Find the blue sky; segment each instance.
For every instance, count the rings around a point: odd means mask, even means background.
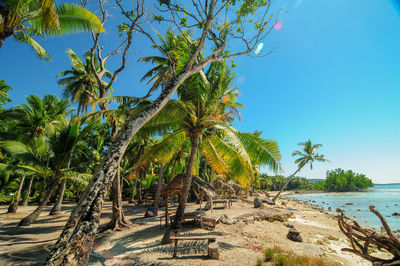
[[[243,118],[234,125],[243,131],[262,130],[264,137],[277,139],[281,150],[283,169],[287,175],[296,170],[291,154],[297,147],[297,143],[309,139],[325,146],[320,150],[332,162],[316,166],[313,170],[304,170],[299,174],[313,178],[324,178],[326,171],[338,168],[349,169],[366,174],[377,183],[400,182],[400,73],[400,14],[396,8],[398,1],[382,0],[275,0],[274,5],[275,9],[282,7],[288,12],[281,14],[282,29],[271,34],[264,42],[264,49],[276,48],[274,54],[256,59],[245,56],[236,59],[236,85],[241,91],[242,95],[239,100],[245,107],[242,111]],[[78,34],[60,39],[49,39],[41,42],[53,57],[52,63],[42,62],[35,57],[30,49],[9,39],[0,50],[0,79],[5,79],[14,89],[10,94],[14,104],[23,103],[25,96],[34,93],[41,95],[52,93],[60,95],[61,90],[56,83],[56,74],[71,67],[64,51],[70,47],[79,54],[91,46],[87,34]],[[143,96],[146,92],[146,84],[137,82],[150,66],[136,62],[138,57],[153,54],[147,42],[137,38],[131,51],[126,71],[120,76],[114,87],[116,95]],[[105,45],[117,45],[109,40]]]

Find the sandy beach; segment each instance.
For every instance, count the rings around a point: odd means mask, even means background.
[[[266,206],[266,208],[290,210],[293,214],[287,222],[273,221],[275,222],[247,220],[230,225],[218,223],[214,231],[209,231],[192,224],[185,224],[181,235],[208,235],[217,237],[217,242],[220,248],[220,260],[207,259],[205,255],[207,251],[206,244],[201,242],[185,242],[179,243],[178,258],[172,259],[172,245],[159,245],[165,228],[160,229],[160,221],[159,217],[143,218],[145,206],[125,203],[124,208],[126,216],[135,224],[131,229],[120,232],[115,232],[97,237],[90,260],[90,265],[238,265],[255,265],[257,258],[262,258],[262,253],[265,248],[277,246],[285,250],[290,250],[297,254],[320,257],[329,265],[371,265],[368,261],[347,252],[342,252],[341,248],[348,246],[348,242],[344,235],[340,232],[336,221],[331,215],[287,199],[281,199],[276,206]],[[58,216],[48,216],[50,206],[44,211],[36,223],[28,227],[16,228],[17,221],[33,210],[35,206],[19,207],[17,214],[5,214],[7,206],[1,206],[0,213],[0,265],[41,265],[58,237],[74,204],[68,204],[63,207],[63,212]],[[216,217],[226,214],[231,219],[255,210],[250,202],[254,199],[250,197],[245,201],[237,200],[230,209],[216,208],[209,215]],[[286,238],[288,231],[288,223],[292,225],[300,232],[304,242],[300,243],[291,241]],[[106,223],[111,215],[111,202],[105,202],[101,223]],[[187,211],[193,211],[200,206],[192,203],[188,206]]]

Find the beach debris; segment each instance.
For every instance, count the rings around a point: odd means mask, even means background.
[[[270,222],[278,221],[281,222],[287,222],[289,218],[293,216],[293,212],[285,210],[280,209],[268,208],[262,208],[264,209],[258,211],[249,213],[243,214],[234,218],[234,220],[239,221],[247,222],[250,221],[246,218],[251,217],[252,217],[257,221],[266,220]]]
[[[328,207],[328,211],[332,211],[332,208],[330,207]]]
[[[297,230],[293,228],[294,229],[289,229],[289,231],[287,235],[287,239],[288,239],[295,242],[303,242],[303,240],[300,234],[301,233],[297,231]]]
[[[396,212],[395,212],[391,215],[394,216],[400,216],[400,213]]]
[[[263,206],[263,204],[261,200],[257,197],[255,197],[254,200],[254,207],[257,208],[262,208]]]
[[[269,205],[275,205],[275,204],[271,199],[267,198],[268,199],[262,199],[263,204],[264,203],[267,203]]]
[[[328,239],[334,241],[339,241],[339,238],[329,235],[327,238]]]
[[[281,204],[283,206],[287,206],[287,202],[286,201],[282,201]]]
[[[294,228],[294,225],[289,223],[285,223],[284,225],[289,228]]]
[[[219,258],[220,253],[219,252],[219,246],[217,242],[213,242],[208,245],[208,255],[210,258],[218,260]]]
[[[229,216],[225,214],[221,216],[219,220],[220,222],[224,224],[231,225],[237,223],[237,221],[236,220],[229,217]]]
[[[346,203],[345,205],[354,205],[354,203],[348,202],[350,203]]]
[[[342,251],[350,252],[362,257],[367,260],[373,263],[373,265],[396,265],[400,264],[400,240],[392,232],[386,220],[375,208],[375,206],[369,206],[369,210],[379,218],[386,233],[386,235],[377,232],[371,229],[361,227],[356,221],[348,222],[345,221],[343,212],[338,219],[338,224],[340,229],[349,239],[351,244],[351,248],[343,248]],[[377,257],[370,254],[374,248],[385,250],[394,256],[390,259]]]

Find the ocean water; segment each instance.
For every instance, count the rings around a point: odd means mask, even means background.
[[[369,206],[374,205],[376,210],[378,210],[385,218],[392,230],[400,230],[400,216],[391,216],[395,212],[400,213],[400,184],[391,184],[389,185],[377,185],[364,192],[325,193],[313,194],[298,194],[287,196],[299,200],[306,201],[310,204],[325,208],[326,211],[330,206],[333,213],[336,213],[336,207],[344,210],[346,215],[357,221],[361,225],[372,227],[376,229],[380,229],[381,225],[380,221],[377,216],[369,211]],[[346,203],[353,203],[353,205],[346,205]]]

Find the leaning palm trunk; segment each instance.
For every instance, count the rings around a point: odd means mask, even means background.
[[[66,179],[64,179],[59,189],[59,195],[55,204],[50,212],[49,216],[50,215],[55,215],[59,213],[60,213],[63,199],[65,191],[66,185]]]
[[[88,263],[89,256],[91,252],[94,239],[98,229],[103,202],[106,194],[118,170],[121,160],[130,141],[139,129],[144,125],[163,108],[176,90],[189,75],[189,71],[184,71],[180,74],[171,80],[168,85],[154,102],[135,116],[128,119],[109,148],[105,157],[97,168],[93,177],[90,183],[80,199],[77,205],[71,214],[64,229],[49,256],[46,262],[47,265],[58,265],[62,264],[75,265],[84,265]]]
[[[198,148],[199,140],[199,132],[193,132],[191,138],[191,144],[192,146],[190,156],[189,155],[187,170],[183,186],[182,193],[180,197],[179,204],[176,213],[174,221],[172,223],[166,230],[161,243],[166,244],[170,243],[170,239],[171,233],[178,235],[182,225],[182,222],[185,209],[187,200],[189,193],[192,180],[192,176]]]
[[[19,199],[20,201],[20,196],[24,181],[25,177],[26,176],[22,176],[20,183],[17,190],[15,199],[12,202],[9,207],[7,213],[16,213],[18,207]]]
[[[34,222],[35,222],[37,218],[38,218],[42,211],[49,201],[51,196],[52,196],[56,183],[53,181],[50,182],[49,188],[43,200],[35,210],[34,212],[24,218],[18,223],[18,227],[21,226],[26,226],[30,225]]]
[[[131,223],[125,219],[125,218],[122,207],[122,189],[120,179],[120,173],[119,168],[114,179],[112,187],[113,193],[112,215],[112,218],[110,222],[105,226],[104,231],[109,229],[117,231],[121,231],[122,230],[130,227]]]
[[[157,185],[156,193],[155,195],[153,204],[152,209],[154,213],[155,216],[159,215],[158,214],[158,210],[160,203],[162,186],[163,184],[163,178],[164,170],[163,165],[161,162],[160,168],[159,177]]]
[[[305,165],[301,166],[288,178],[288,180],[276,195],[273,197],[272,202],[275,204],[276,201],[280,195],[285,189],[290,182],[295,176],[303,167]]]
[[[65,191],[66,185],[66,179],[64,179],[60,187],[59,192],[59,196],[49,215],[54,215],[58,214],[61,210],[62,203]],[[72,159],[72,150],[71,153],[70,153],[67,165],[67,170],[68,168],[69,170]]]
[[[23,206],[27,206],[28,204],[29,198],[31,191],[33,181],[34,177],[32,176],[30,179],[28,186],[27,191],[25,195],[24,199],[21,205]]]

